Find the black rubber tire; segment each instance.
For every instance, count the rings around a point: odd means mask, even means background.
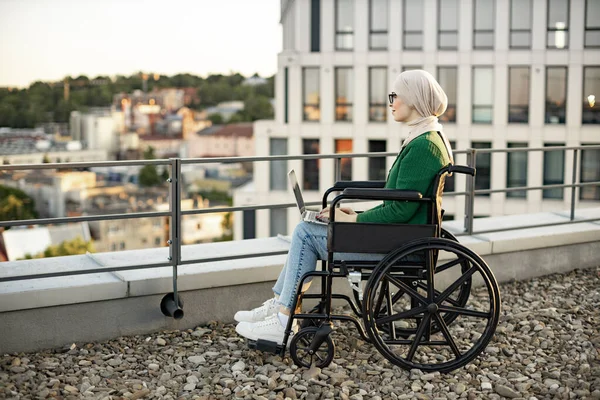
[[[317,358],[315,366],[319,368],[325,368],[332,362],[335,352],[335,345],[330,335],[327,336],[325,340],[313,355],[309,354],[308,348],[319,328],[317,327],[311,326],[301,330],[292,337],[289,350],[294,363],[299,367],[309,368],[313,365],[313,361]]]

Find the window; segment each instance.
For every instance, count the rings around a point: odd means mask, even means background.
[[[339,68],[335,68],[335,84],[336,102],[335,107],[336,113],[335,117],[336,121],[352,121],[352,110],[353,88],[353,72],[352,68],[344,67]]]
[[[319,162],[318,158],[313,160],[303,160],[303,190],[319,190]],[[303,154],[319,154],[320,150],[319,139],[303,139]],[[284,171],[284,173],[288,171]]]
[[[569,7],[569,0],[548,0],[547,19],[547,48],[563,49],[568,47],[569,37],[568,39]]]
[[[550,124],[565,124],[566,116],[566,95],[567,73],[567,67],[547,67],[546,72],[546,91],[545,114],[545,123]]]
[[[308,68],[303,68],[303,121],[320,121],[320,82],[319,75],[320,71],[318,67],[312,67]]]
[[[320,0],[311,0],[311,32],[310,36],[311,46],[311,52],[320,52]]]
[[[156,237],[154,243],[155,246],[161,246],[161,242],[162,242],[160,237]]]
[[[447,192],[454,192],[455,190],[455,176],[454,174],[446,177],[444,187],[444,193]],[[456,144],[454,141],[449,141],[450,146],[453,150],[454,149]]]
[[[600,67],[596,66],[597,67],[584,67],[584,89],[583,97],[584,95],[582,118],[582,124],[600,124],[600,103],[596,104],[596,100],[600,100]]]
[[[473,95],[472,118],[472,123],[492,123],[493,113],[493,67],[473,67]]]
[[[495,4],[495,0],[474,0],[474,21],[473,44],[473,49],[494,49],[494,40],[495,12],[494,8]]]
[[[243,239],[254,239],[256,236],[256,210],[243,210]]]
[[[111,251],[116,251],[117,247],[116,243],[112,243],[110,247]]]
[[[354,17],[354,0],[335,0],[336,36],[335,34],[336,46],[336,50],[353,50]]]
[[[388,0],[370,0],[369,4],[370,20],[370,50],[387,50],[388,44]]]
[[[125,242],[120,242],[120,247],[119,245],[120,250],[124,250],[125,248]]]
[[[403,66],[402,68],[402,72],[408,71],[411,70],[415,70],[422,69],[422,67],[420,66]]]
[[[386,157],[370,157],[368,164],[368,172],[369,180],[386,180]],[[386,140],[369,140],[368,145],[368,152],[386,152]]]
[[[445,92],[448,98],[448,103],[446,111],[438,118],[442,122],[456,122],[456,115],[457,93],[458,88],[457,83],[457,67],[438,67],[438,82]]]
[[[544,154],[543,179],[543,185],[564,184],[564,172],[565,150],[557,150],[555,151],[545,151]],[[543,198],[552,199],[563,199],[563,188],[555,188],[553,189],[549,189],[543,190]],[[545,144],[545,147],[560,146],[564,146],[564,144]]]
[[[600,181],[600,150],[594,149],[586,149],[581,151],[581,183],[590,182],[596,182]],[[596,185],[590,186],[584,186],[580,188],[580,200],[600,200],[600,184]]]
[[[459,0],[439,0],[438,5],[438,49],[443,50],[456,50],[458,46]]]
[[[386,121],[388,105],[387,104],[387,68],[383,67],[373,67],[369,69],[369,121],[380,122],[384,122]]]
[[[288,185],[287,180],[287,160],[277,160],[269,162],[270,176],[270,190],[287,190]],[[287,142],[287,138],[270,138],[269,145],[270,143],[270,155],[288,155]]]
[[[288,101],[289,93],[288,89],[289,83],[289,78],[288,67],[285,67],[284,70],[284,123],[288,123]]]
[[[491,188],[491,153],[482,153],[476,152],[476,168],[477,172],[475,178],[475,190],[485,190]],[[491,148],[491,142],[472,142],[472,148],[477,149],[487,149]],[[489,196],[489,194],[480,194],[480,196]]]
[[[510,23],[509,44],[511,49],[527,49],[531,48],[532,12],[532,0],[511,0],[510,5]]]
[[[424,4],[422,0],[404,0],[403,4],[404,8],[403,17],[404,21],[403,26],[404,26],[403,39],[403,48],[406,50],[421,50],[423,47],[423,35],[424,13]]]
[[[270,236],[277,236],[278,234],[287,235],[287,209],[283,208],[279,209],[270,209]]]
[[[335,168],[335,172],[334,180],[336,181],[340,180],[345,181],[352,180],[352,158],[342,158],[336,161]],[[337,154],[352,153],[352,146],[353,144],[351,139],[335,139],[335,153]]]
[[[507,175],[506,188],[516,187],[523,187],[527,186],[527,172],[528,168],[527,164],[528,160],[528,153],[524,151],[522,152],[511,152],[507,154]],[[526,198],[526,191],[515,191],[511,192],[506,192],[506,198]],[[528,147],[526,143],[508,143],[508,148],[521,148]]]
[[[529,101],[529,91],[530,69],[529,67],[509,67],[509,99],[508,122],[511,123],[528,123]]]
[[[585,13],[586,17],[585,26],[585,30],[584,47],[589,48],[600,48],[600,1],[596,0],[586,0],[586,6]]]

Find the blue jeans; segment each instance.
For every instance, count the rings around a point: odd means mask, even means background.
[[[303,221],[298,224],[293,232],[290,249],[285,263],[275,285],[272,289],[275,294],[279,296],[279,303],[286,308],[291,310],[294,305],[295,299],[295,294],[301,278],[305,273],[315,271],[317,260],[327,260],[328,255],[327,246],[327,226]],[[348,253],[334,253],[334,259],[365,260],[379,260],[385,255],[373,254]],[[303,291],[307,289],[307,285],[304,286]],[[305,280],[305,284],[312,278]]]

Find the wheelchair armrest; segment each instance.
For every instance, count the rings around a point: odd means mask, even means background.
[[[333,188],[339,189],[356,188],[383,188],[386,182],[382,180],[383,181],[338,181],[334,184]]]
[[[451,173],[460,173],[469,175],[474,176],[476,172],[476,169],[471,167],[460,165],[452,165],[448,167],[448,172]]]
[[[422,199],[422,194],[418,191],[394,189],[379,189],[381,188],[373,189],[347,188],[341,193],[347,198],[363,199],[382,200],[396,200],[413,201]]]

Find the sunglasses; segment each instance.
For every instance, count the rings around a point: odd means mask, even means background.
[[[390,104],[391,104],[395,101],[394,100],[397,96],[398,95],[394,92],[393,92],[388,95],[388,96]]]

